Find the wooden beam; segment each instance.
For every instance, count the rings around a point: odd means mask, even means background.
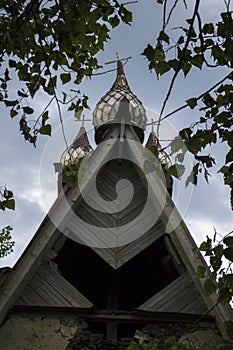
[[[109,278],[108,299],[108,310],[117,310],[118,306],[119,285],[118,271],[116,270],[112,270],[111,269]],[[109,320],[107,321],[106,332],[106,339],[115,342],[117,342],[117,321],[115,320]]]
[[[39,314],[70,315],[76,316],[83,319],[90,320],[94,322],[106,322],[110,320],[115,321],[122,323],[158,323],[162,322],[167,323],[191,323],[195,322],[202,323],[213,323],[214,321],[213,317],[206,315],[196,315],[183,313],[165,312],[157,312],[143,311],[135,310],[131,312],[130,311],[114,310],[95,310],[74,308],[46,307],[42,307],[14,306],[11,313],[24,315],[35,314]]]

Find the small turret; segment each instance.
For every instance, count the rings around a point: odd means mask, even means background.
[[[90,144],[84,124],[80,129],[72,144],[64,151],[61,157],[60,162],[61,163],[54,163],[55,171],[58,175],[58,194],[60,193],[64,185],[63,178],[63,171],[65,166],[75,166],[81,158],[82,158],[89,155],[93,150],[92,146]]]
[[[150,131],[152,132],[150,133],[147,141],[145,147],[149,149],[155,146],[158,152],[158,158],[162,164],[163,165],[167,168],[171,166],[171,162],[167,154],[162,148],[157,137],[157,136],[154,131]],[[169,193],[171,197],[172,195],[173,180],[171,176],[167,177],[166,178],[166,182],[167,190]]]
[[[61,162],[62,166],[71,165],[77,163],[79,159],[89,154],[93,151],[93,149],[90,144],[87,135],[86,130],[84,126],[82,126],[70,147],[62,154],[61,158]]]

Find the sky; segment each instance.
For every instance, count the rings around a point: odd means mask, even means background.
[[[0,227],[10,224],[13,228],[13,237],[16,243],[13,253],[4,259],[0,259],[0,266],[13,266],[31,239],[56,197],[56,177],[53,166],[53,162],[59,162],[61,155],[66,147],[62,136],[56,106],[51,106],[53,134],[51,138],[41,136],[36,148],[25,142],[18,129],[18,120],[9,118],[8,111],[1,106],[0,111],[1,120],[0,129],[0,141],[1,145],[0,160],[1,167],[0,176],[0,184],[5,185],[14,192],[16,203],[16,210],[0,213]],[[117,51],[121,57],[133,56],[125,66],[125,72],[131,89],[142,102],[147,111],[148,119],[157,117],[160,110],[168,88],[171,77],[170,73],[158,80],[154,73],[148,71],[147,62],[141,54],[148,43],[154,44],[161,27],[161,6],[157,4],[155,0],[140,0],[127,6],[133,12],[134,20],[131,26],[122,25],[111,32],[111,39],[106,45],[104,51],[98,55],[99,60],[103,67],[102,72],[116,67],[105,66],[105,62],[115,59]],[[221,166],[225,150],[224,145],[218,145],[208,150],[216,156],[217,166],[211,177],[209,185],[200,177],[197,188],[190,185],[186,189],[184,185],[185,178],[181,181],[175,181],[174,190],[174,200],[183,218],[198,245],[207,236],[213,237],[214,228],[223,235],[232,230],[233,214],[230,208],[228,187],[224,186],[221,175],[216,173]],[[221,69],[212,71],[194,69],[185,80],[182,75],[178,78],[166,109],[165,114],[170,112],[183,104],[188,98],[197,96],[215,82],[221,79],[224,73]],[[99,100],[110,88],[115,78],[115,72],[110,72],[84,81],[79,88],[90,98],[90,106],[94,107]],[[198,116],[198,112],[186,109],[167,120],[161,127],[161,137],[165,139],[177,133],[179,129],[189,125]],[[201,9],[203,21],[211,22],[219,18],[219,13],[224,7],[224,1],[218,0],[201,0]],[[75,121],[73,113],[62,110],[67,141],[71,144],[81,125],[80,121]],[[193,1],[187,1],[189,9],[185,11],[180,6],[171,25],[175,27],[180,26],[184,18],[188,18],[193,8]],[[39,93],[33,103],[36,110],[42,111],[47,102],[43,95]],[[93,127],[91,122],[87,122],[88,137],[93,141]],[[187,167],[186,176],[193,162],[188,157],[185,162]],[[85,111],[86,118],[91,118],[91,111]],[[146,139],[152,127],[147,126]],[[17,89],[17,82],[13,81],[12,88]]]

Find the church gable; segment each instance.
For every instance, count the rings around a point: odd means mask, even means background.
[[[18,312],[27,312],[32,315],[39,310],[46,318],[49,313],[56,311],[57,316],[67,312],[85,320],[96,329],[101,329],[101,333],[106,340],[115,342],[124,333],[122,329],[134,330],[147,324],[194,321],[201,317],[213,325],[212,316],[204,317],[210,309],[219,327],[223,331],[223,322],[229,314],[218,305],[214,307],[215,299],[205,296],[201,280],[194,279],[194,274],[198,266],[205,263],[170,196],[172,192],[172,180],[168,183],[162,174],[161,159],[157,156],[155,172],[144,166],[149,159],[145,156],[146,150],[142,144],[146,122],[146,115],[140,101],[135,97],[130,99],[130,90],[125,78],[122,63],[118,60],[117,78],[106,101],[102,99],[94,113],[95,137],[98,145],[94,152],[90,146],[84,126],[81,130],[81,142],[78,136],[62,157],[61,171],[58,178],[59,196],[30,244],[0,291],[0,322],[4,321],[11,309],[13,317]],[[70,188],[64,184],[63,179],[65,166],[78,167],[84,154],[88,164],[78,185]],[[116,118],[106,112],[109,108],[108,103],[115,112]],[[154,133],[149,143],[158,141]],[[163,152],[162,159],[167,163],[167,157]],[[129,201],[129,194],[132,189],[132,196]],[[118,196],[123,201],[117,201]]]

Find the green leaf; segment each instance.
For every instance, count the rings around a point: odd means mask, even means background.
[[[204,286],[205,292],[207,295],[208,296],[213,295],[211,294],[215,293],[216,289],[217,288],[215,283],[214,283],[209,279],[208,279],[204,282]]]
[[[181,178],[181,177],[183,174],[185,170],[185,169],[184,165],[180,164],[174,164],[176,165],[172,165],[168,170],[169,174],[177,178]]]
[[[121,5],[120,8],[119,14],[121,17],[124,23],[128,24],[128,23],[132,22],[132,12],[128,11],[126,8]]]
[[[223,239],[223,243],[227,245],[229,248],[229,246],[233,246],[233,236],[228,236]]]
[[[233,262],[233,246],[232,246],[230,247],[229,247],[223,250],[224,255],[226,259],[231,260],[229,261]]]
[[[4,104],[5,102],[6,107],[16,106],[18,104],[18,100],[10,100],[12,101],[8,100],[3,100]]]
[[[164,344],[164,349],[168,350],[175,346],[176,346],[177,342],[175,337],[173,336],[167,339],[166,340]]]
[[[203,251],[207,253],[204,255],[208,256],[211,256],[212,254],[212,245],[210,241],[209,243],[208,239],[207,242],[204,242],[206,241],[202,242],[199,248],[200,251]]]
[[[71,79],[71,74],[69,73],[62,73],[60,76],[60,78],[62,82],[62,84],[64,84],[68,83]]]
[[[227,153],[226,158],[226,163],[228,163],[232,161],[233,161],[233,149],[232,149]]]
[[[140,348],[138,344],[136,342],[132,341],[128,347],[127,350],[140,350]]]
[[[190,62],[186,60],[187,61],[183,61],[182,64],[181,68],[182,68],[185,78],[186,77],[192,67],[191,63]]]
[[[25,107],[23,107],[24,114],[25,113],[29,115],[33,114],[34,112],[34,111],[31,107],[27,106]]]
[[[230,305],[229,304],[229,303],[232,297],[231,293],[227,287],[220,289],[219,292],[218,300],[221,304],[221,305],[225,307]]]
[[[195,164],[189,176],[187,177],[185,185],[186,185],[186,188],[189,184],[190,183],[191,183],[195,185],[197,185],[197,178],[199,166],[199,163],[198,163],[196,164]]]
[[[202,66],[204,62],[203,55],[199,54],[201,55],[196,55],[190,59],[191,64],[201,69]]]
[[[233,284],[233,274],[232,273],[230,274],[224,274],[224,279],[229,282]]]
[[[178,45],[180,45],[184,43],[184,36],[180,36],[177,42]]]
[[[45,125],[45,122],[49,119],[48,112],[49,111],[47,111],[43,113],[42,118],[42,125]]]
[[[204,285],[205,293],[209,296],[216,292],[217,287],[215,283],[209,279],[208,279],[204,282]]]
[[[9,67],[12,68],[16,67],[16,61],[11,59],[9,59]]]
[[[181,153],[180,153],[176,155],[176,160],[177,158],[178,162],[182,163],[184,160],[185,153],[183,152]]]
[[[111,24],[112,28],[114,28],[118,26],[120,22],[119,18],[117,17],[119,16],[115,16],[110,18],[109,19],[109,23]]]
[[[186,101],[186,102],[191,109],[194,109],[196,107],[197,103],[197,99],[195,98],[191,98],[187,100]]]
[[[3,194],[2,194],[5,199],[11,199],[13,196],[13,192],[9,190],[6,188],[5,188],[3,192]]]
[[[28,94],[27,94],[23,91],[18,90],[17,92],[18,96],[26,98],[28,97]]]
[[[169,60],[168,63],[169,65],[170,63],[170,66],[175,70],[173,71],[177,71],[179,67],[179,61],[175,59],[171,59],[173,60]]]
[[[170,144],[171,149],[171,153],[173,154],[179,151],[180,149],[181,151],[184,146],[184,144],[180,136],[176,136],[172,142]]]
[[[213,256],[211,256],[210,259],[210,263],[216,273],[218,271],[222,264],[222,262],[220,258]]]
[[[81,106],[76,106],[75,109],[74,117],[78,120],[80,120],[83,110],[83,107]]]
[[[195,277],[198,278],[204,278],[205,276],[206,270],[207,272],[207,267],[203,266],[200,265],[200,267],[199,265],[195,274]]]
[[[213,248],[213,251],[216,257],[220,259],[222,258],[223,254],[223,246],[220,244],[216,246]]]
[[[195,159],[199,161],[203,164],[208,168],[212,167],[215,163],[215,159],[208,155],[205,155],[201,156],[195,155]]]
[[[167,72],[171,69],[171,67],[167,62],[163,61],[161,61],[157,62],[155,65],[154,63],[154,68],[156,72],[156,73],[158,76],[161,75],[165,74]]]
[[[169,36],[163,31],[161,31],[159,35],[158,40],[160,40],[166,42],[168,45],[170,41],[169,39]]]
[[[203,26],[202,30],[203,34],[212,34],[214,31],[214,27],[213,23],[207,23]]]
[[[153,47],[149,44],[148,44],[146,48],[144,50],[142,54],[142,55],[146,56],[146,58],[150,61],[152,61],[154,59],[155,51]]]
[[[4,204],[6,208],[13,210],[15,210],[15,200],[14,199],[11,199],[4,201]]]
[[[16,110],[12,109],[11,108],[10,113],[11,118],[14,118],[17,114],[18,116],[18,112]]]
[[[51,136],[51,125],[47,124],[48,125],[44,125],[39,129],[39,133],[43,135],[47,135]]]

